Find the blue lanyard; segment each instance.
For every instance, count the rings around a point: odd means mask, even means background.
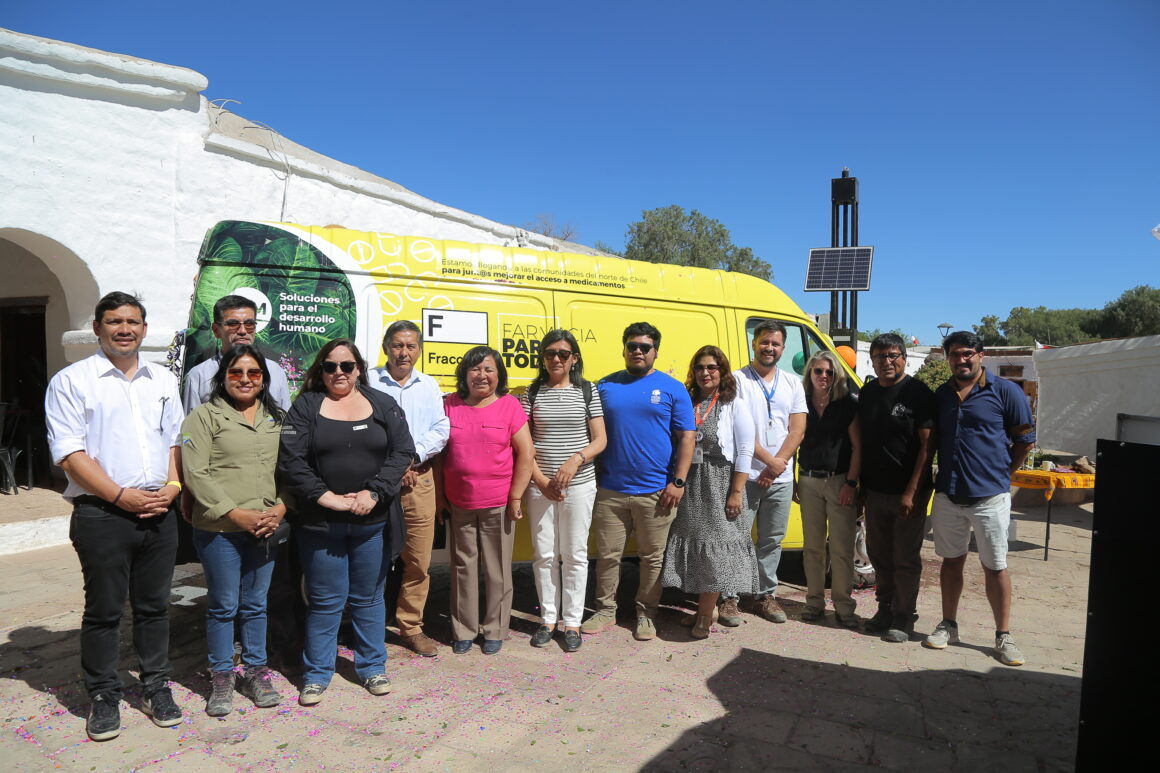
[[[780,373],[779,369],[775,366],[774,371],[775,375],[772,389],[766,390],[764,379],[758,374],[751,364],[749,368],[765,397],[768,418],[771,422],[773,418],[771,404],[776,394]]]

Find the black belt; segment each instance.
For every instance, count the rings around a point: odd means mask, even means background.
[[[800,475],[812,478],[829,478],[839,474],[839,471],[829,470],[811,470],[798,468]]]
[[[74,505],[79,504],[93,506],[103,509],[127,513],[130,512],[97,496],[89,494],[79,495],[73,498]],[[143,491],[155,492],[160,489],[139,489]]]
[[[947,497],[952,503],[958,506],[974,506],[991,497],[968,497],[948,494]]]

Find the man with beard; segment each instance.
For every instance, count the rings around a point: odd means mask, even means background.
[[[734,372],[740,401],[748,410],[756,429],[755,451],[746,494],[747,506],[756,509],[757,546],[759,589],[755,601],[755,611],[770,622],[783,623],[788,618],[776,599],[777,573],[789,518],[793,491],[793,457],[804,437],[808,411],[802,380],[776,367],[786,347],[786,328],[775,320],[763,320],[754,328],[752,341],[753,357],[750,364]],[[720,604],[719,623],[732,628],[741,624],[737,597],[724,597]]]
[[[92,327],[101,347],[97,353],[58,372],[51,381],[44,400],[52,459],[64,469],[68,482],[63,496],[73,504],[69,536],[82,566],[85,598],[81,629],[81,666],[91,706],[85,729],[95,742],[119,735],[122,683],[118,673],[119,625],[127,597],[133,611],[133,641],[139,663],[144,710],[159,727],[171,727],[183,719],[169,689],[169,600],[177,543],[177,510],[173,503],[180,492],[180,428],[183,417],[175,378],[163,367],[140,358],[138,351],[147,331],[145,308],[135,296],[115,291],[101,298],[96,307]]]
[[[1021,466],[1036,439],[1029,402],[1019,387],[983,368],[983,340],[975,334],[958,330],[944,339],[943,348],[952,371],[952,378],[937,389],[938,474],[931,518],[936,552],[943,559],[940,576],[943,619],[922,644],[938,650],[958,641],[957,610],[963,587],[963,571],[973,528],[985,577],[986,594],[995,619],[995,656],[1004,664],[1017,667],[1026,661],[1009,633],[1011,583],[1006,564],[1008,527],[1010,522],[1010,482],[1012,473]]]
[[[213,334],[220,342],[220,350],[214,356],[192,368],[186,375],[182,398],[184,409],[188,413],[211,398],[214,389],[213,378],[218,369],[223,353],[227,353],[236,345],[244,344],[253,345],[257,328],[257,307],[253,301],[241,295],[228,295],[219,299],[214,305],[214,320],[212,327]],[[269,391],[276,404],[284,410],[289,410],[291,401],[286,374],[276,362],[267,358],[266,362],[270,375]]]
[[[595,613],[581,625],[583,634],[596,634],[615,624],[621,558],[629,535],[634,533],[640,561],[640,578],[636,601],[635,639],[645,641],[655,638],[655,618],[661,594],[660,575],[670,527],[682,496],[695,445],[695,425],[691,401],[685,387],[673,377],[653,370],[661,339],[660,331],[646,321],[628,325],[623,334],[625,369],[605,377],[598,385],[609,442],[602,456],[592,522],[597,535]]]

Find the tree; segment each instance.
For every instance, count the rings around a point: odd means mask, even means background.
[[[940,358],[930,360],[922,365],[916,373],[914,377],[925,384],[933,391],[951,378],[952,374],[951,368],[944,358]]]
[[[914,337],[908,335],[898,328],[889,331],[885,331],[880,328],[876,328],[868,331],[858,331],[858,339],[865,342],[872,342],[877,336],[888,332],[900,336],[908,347],[912,344]]]
[[[624,257],[648,262],[700,267],[742,272],[767,280],[772,278],[771,266],[753,253],[751,248],[734,246],[728,229],[721,223],[695,210],[687,212],[677,204],[666,207],[643,211],[641,220],[629,225]]]
[[[536,214],[534,222],[519,225],[522,229],[564,241],[572,241],[578,236],[578,229],[571,223],[558,223],[554,214],[548,213]]]
[[[972,326],[973,331],[982,338],[985,346],[1005,345],[1008,339],[999,332],[1000,321],[997,315],[990,315],[982,317],[981,324]]]
[[[1160,290],[1147,285],[1141,285],[1125,291],[1120,297],[1105,306],[1100,317],[1100,332],[1103,338],[1129,337],[1160,334]]]

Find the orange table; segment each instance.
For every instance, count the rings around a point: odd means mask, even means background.
[[[1042,490],[1047,501],[1046,528],[1044,560],[1048,560],[1048,552],[1050,539],[1052,499],[1056,488],[1073,489],[1092,489],[1095,484],[1095,474],[1039,470],[1019,470],[1012,475],[1012,484],[1019,488]]]

